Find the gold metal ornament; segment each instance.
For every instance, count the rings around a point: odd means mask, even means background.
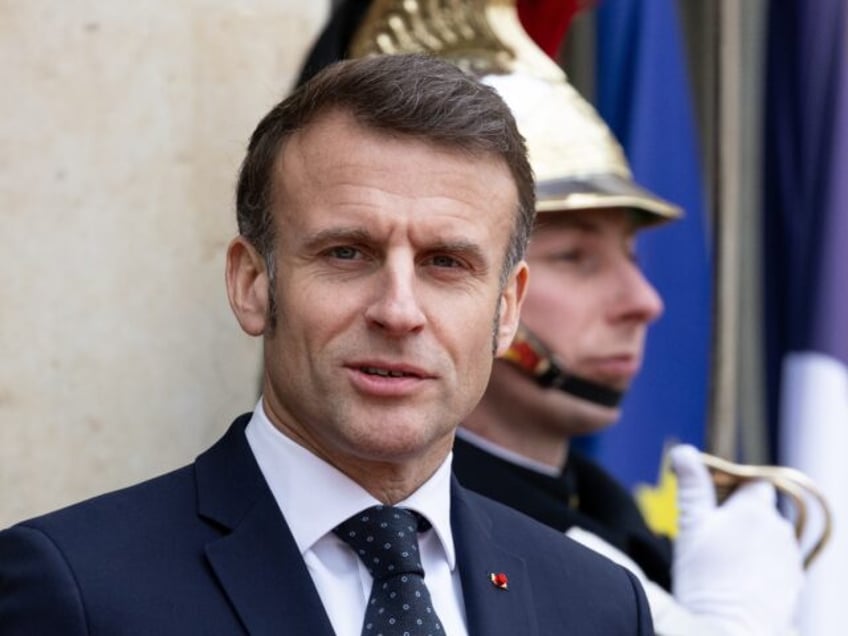
[[[805,570],[818,557],[832,536],[832,514],[826,499],[816,485],[807,475],[793,468],[777,466],[740,465],[706,453],[701,453],[701,458],[704,464],[711,472],[720,500],[724,500],[734,490],[744,483],[756,480],[764,480],[770,483],[791,502],[794,510],[794,522],[796,538],[811,545],[804,557],[803,563]],[[815,536],[807,537],[807,522],[810,516],[808,506],[810,502],[818,507],[823,521]]]
[[[520,72],[556,79],[563,74],[558,65],[536,46],[523,29],[518,18],[514,0],[374,0],[352,40],[349,53],[352,58],[373,54],[427,53],[449,60],[467,72],[480,77],[490,74],[503,74]]]

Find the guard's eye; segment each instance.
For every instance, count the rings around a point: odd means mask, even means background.
[[[571,262],[577,262],[581,260],[585,255],[584,251],[580,249],[575,248],[562,251],[556,254],[555,259],[560,261]]]

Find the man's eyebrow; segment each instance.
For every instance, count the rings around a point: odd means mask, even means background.
[[[357,227],[346,228],[342,227],[322,230],[307,238],[304,245],[308,249],[317,249],[329,244],[338,243],[349,243],[358,244],[367,243],[373,240],[372,236],[367,230]]]
[[[485,262],[485,254],[478,243],[464,239],[458,239],[454,240],[435,240],[425,248],[427,252],[441,252],[466,255],[466,256],[475,258]]]

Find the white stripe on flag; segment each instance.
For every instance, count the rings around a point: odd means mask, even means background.
[[[832,507],[834,534],[826,549],[811,567],[801,600],[799,627],[803,636],[848,635],[848,613],[845,606],[848,587],[848,369],[838,360],[817,352],[793,352],[784,357],[781,413],[782,463],[802,470],[818,484]],[[818,519],[811,519],[810,526],[816,526]]]

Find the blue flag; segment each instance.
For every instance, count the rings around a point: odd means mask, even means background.
[[[648,279],[655,285],[665,301],[665,313],[649,332],[644,367],[623,404],[624,417],[617,425],[587,441],[588,450],[627,485],[656,481],[665,442],[676,440],[704,446],[709,376],[711,313],[711,257],[695,123],[679,21],[673,0],[605,0],[597,10],[597,108],[622,143],[637,182],[685,209],[685,219],[639,235],[638,255]]]
[[[766,291],[768,386],[777,460],[810,474],[830,501],[834,515],[834,534],[831,543],[811,568],[802,599],[800,625],[802,634],[846,634],[844,592],[848,585],[848,349],[848,179],[848,6],[843,0],[786,0],[769,4],[764,187],[764,270]]]

